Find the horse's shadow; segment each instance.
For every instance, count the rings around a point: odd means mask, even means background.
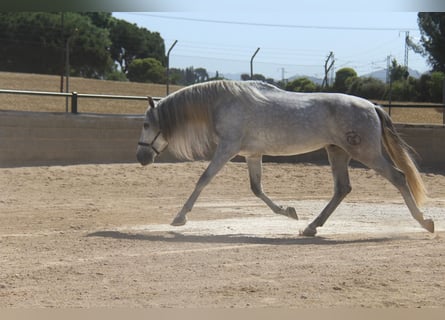
[[[330,238],[321,236],[311,237],[298,236],[292,237],[287,236],[277,237],[266,237],[242,234],[205,235],[185,234],[173,232],[135,233],[116,231],[97,231],[86,235],[88,237],[99,237],[117,239],[172,243],[203,243],[226,244],[246,244],[269,245],[335,245],[365,243],[374,243],[387,242],[396,239],[393,237],[385,237],[346,239],[342,239],[337,236]],[[398,235],[397,240],[402,239]]]

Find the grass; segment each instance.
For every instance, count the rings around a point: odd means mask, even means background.
[[[70,92],[75,91],[80,93],[120,95],[139,96],[165,96],[166,92],[166,85],[97,80],[74,77],[70,77]],[[66,97],[60,97],[34,96],[24,95],[0,94],[0,110],[36,111],[55,112],[64,112],[66,108]],[[25,90],[39,91],[60,92],[60,76],[16,73],[0,72],[0,89]],[[128,114],[143,114],[148,106],[147,102],[143,101],[100,99],[79,98],[78,107],[78,112],[105,113]],[[170,86],[170,93],[182,87],[176,86]]]
[[[165,96],[166,90],[166,85],[96,80],[74,77],[70,77],[70,91],[75,91],[81,93],[140,96]],[[64,112],[66,107],[66,98],[60,97],[26,96],[22,95],[0,94],[0,110],[40,111],[51,112]],[[0,89],[29,90],[41,91],[60,92],[60,76],[16,73],[0,72]],[[147,107],[147,102],[143,101],[96,99],[79,98],[78,112],[125,114],[143,114]],[[394,122],[409,123],[442,124],[443,119],[442,110],[435,108],[424,108],[392,108],[391,112],[391,116]],[[170,86],[170,92],[178,90],[181,86]]]

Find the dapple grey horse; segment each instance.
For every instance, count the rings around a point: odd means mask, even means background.
[[[166,149],[178,157],[191,160],[202,157],[214,150],[212,159],[183,207],[173,220],[172,225],[178,226],[186,223],[186,215],[191,209],[203,189],[227,162],[237,155],[246,157],[252,192],[270,207],[275,213],[298,219],[295,208],[279,206],[264,193],[261,183],[262,167],[262,155],[294,155],[326,148],[334,179],[334,196],[322,211],[301,233],[306,236],[314,236],[351,189],[347,166],[352,158],[373,169],[392,183],[400,192],[413,217],[428,231],[434,232],[434,222],[430,219],[425,219],[418,207],[426,197],[424,186],[419,173],[409,153],[410,148],[398,135],[389,116],[383,109],[364,99],[344,94],[324,93],[293,93],[284,91],[265,83],[257,82],[213,81],[184,88],[160,100],[156,107],[150,97],[137,150],[137,159],[143,165],[153,163],[156,156]]]

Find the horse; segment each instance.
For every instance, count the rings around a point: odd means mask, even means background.
[[[298,220],[295,208],[281,206],[268,197],[261,185],[263,155],[282,156],[301,154],[325,148],[332,171],[334,183],[334,192],[332,198],[321,212],[300,234],[304,236],[316,236],[318,226],[322,227],[332,213],[351,190],[348,168],[351,159],[355,159],[390,181],[400,192],[412,216],[424,229],[434,233],[434,223],[432,219],[425,219],[419,207],[426,198],[426,190],[411,154],[412,149],[399,136],[389,116],[382,108],[363,98],[339,93],[303,93],[287,92],[265,82],[217,80],[188,86],[161,99],[156,106],[150,97],[136,153],[137,160],[144,166],[153,163],[156,157],[167,149],[179,159],[192,160],[211,156],[211,160],[196,184],[193,191],[170,225],[179,226],[186,224],[186,216],[205,187],[227,162],[237,155],[245,156],[247,164],[251,191],[275,213]]]

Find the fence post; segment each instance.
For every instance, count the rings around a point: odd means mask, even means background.
[[[442,111],[443,123],[445,126],[445,77],[443,81],[442,96],[442,105],[443,103]]]
[[[71,113],[75,114],[79,113],[77,112],[78,100],[78,96],[77,92],[72,92],[71,103]]]

